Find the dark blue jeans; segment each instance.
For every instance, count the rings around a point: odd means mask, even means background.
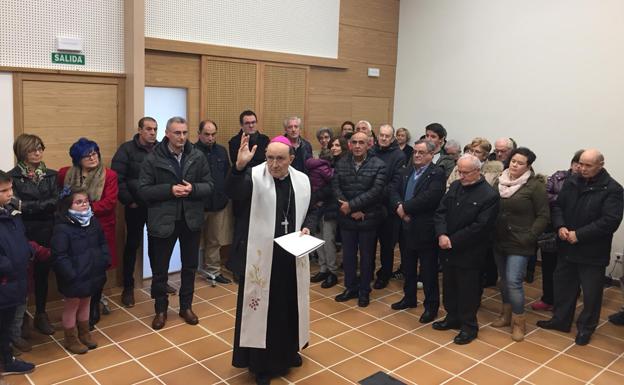
[[[374,257],[374,251],[376,239],[376,230],[349,230],[341,229],[343,253],[343,262],[345,285],[348,291],[359,291],[359,295],[367,295],[371,292],[370,284],[372,276],[372,261]],[[360,253],[360,259],[359,263],[360,269],[360,279],[359,284],[356,280],[358,260],[357,262],[357,254],[358,249]]]
[[[11,341],[11,326],[14,320],[16,312],[16,306],[5,308],[0,309],[0,352],[3,365],[11,361],[13,357],[12,352],[10,345]]]

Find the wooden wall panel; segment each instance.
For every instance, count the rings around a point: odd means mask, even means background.
[[[391,99],[387,98],[365,97],[353,97],[353,104],[352,115],[354,119],[353,121],[357,123],[357,120],[368,120],[376,129],[379,125],[390,122]]]
[[[398,34],[399,4],[399,0],[341,0],[340,24],[362,27]]]
[[[306,83],[307,69],[302,67],[283,66],[271,65],[264,65],[264,77],[262,119],[261,125],[263,128],[262,132],[271,137],[278,135],[283,134],[283,121],[286,117],[295,115],[304,118],[306,106]]]
[[[308,101],[308,126],[314,140],[310,142],[316,147],[318,144],[314,136],[318,128],[326,126],[332,128],[335,134],[339,134],[340,125],[346,120],[352,120],[352,106],[353,102],[351,96],[331,95],[314,95],[310,94]]]
[[[354,27],[346,25],[340,25],[339,48],[339,56],[354,61],[368,63],[383,64],[396,66],[398,39],[398,35],[392,33],[380,31],[359,27]]]
[[[23,132],[39,135],[46,144],[45,159],[47,165],[55,169],[72,164],[68,153],[69,147],[79,138],[84,136],[98,143],[105,164],[109,165],[118,144],[118,112],[117,108],[118,92],[118,85],[108,84],[70,83],[51,81],[23,81],[22,87],[23,119]]]
[[[396,67],[387,65],[370,64],[355,62],[351,62],[350,68],[346,70],[338,70],[314,67],[310,69],[310,85],[309,92],[312,94],[361,96],[372,95],[387,97],[394,97],[395,74]],[[380,69],[380,77],[368,77],[367,69],[372,66]]]
[[[147,51],[145,58],[145,86],[188,88],[187,113],[191,141],[196,141],[197,137],[197,130],[200,120],[200,69],[201,65],[199,56],[174,53]],[[158,122],[160,129],[164,130],[166,122]]]

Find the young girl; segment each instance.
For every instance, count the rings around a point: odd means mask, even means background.
[[[86,353],[90,349],[94,349],[98,345],[92,340],[89,328],[90,297],[103,286],[106,279],[106,270],[110,263],[110,255],[104,233],[91,208],[86,189],[75,187],[64,187],[58,206],[57,217],[51,244],[54,269],[56,273],[59,291],[64,295],[65,301],[62,322],[65,334],[64,347],[72,353],[81,354]]]

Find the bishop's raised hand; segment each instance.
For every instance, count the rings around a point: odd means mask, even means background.
[[[241,143],[239,148],[236,162],[236,166],[237,170],[242,171],[252,159],[257,149],[257,145],[254,145],[250,150],[249,145],[249,135],[243,133],[241,137]]]

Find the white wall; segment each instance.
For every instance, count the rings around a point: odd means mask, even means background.
[[[0,170],[8,171],[14,167],[14,160],[12,148],[14,134],[13,105],[13,82],[11,73],[4,73],[0,72],[0,150]]]
[[[447,128],[450,138],[456,139],[463,145],[476,136],[484,136],[493,142],[497,137],[508,136],[535,151],[538,157],[534,167],[540,172],[548,174],[567,167],[572,154],[579,148],[597,147],[605,154],[607,170],[620,182],[624,184],[624,159],[622,127],[624,122],[624,2],[617,0],[554,0],[548,1],[480,0],[464,1],[442,0],[401,1],[394,120],[395,126],[407,126],[414,136],[419,136],[427,123],[438,121]],[[624,231],[621,227],[616,234],[613,251],[622,251],[624,247]]]

